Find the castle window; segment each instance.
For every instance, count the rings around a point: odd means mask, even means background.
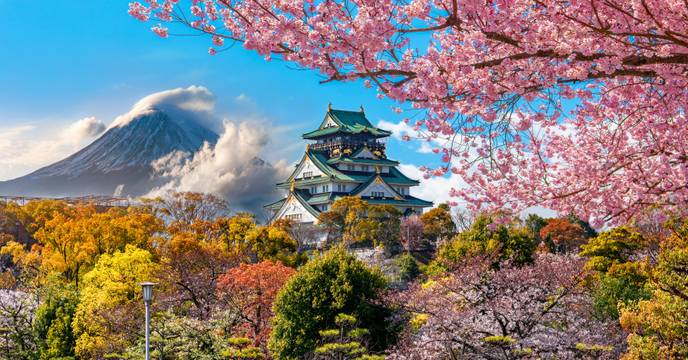
[[[303,177],[305,178],[308,178],[312,177],[313,173],[312,171],[307,171],[303,173]]]
[[[361,165],[362,171],[367,172],[369,171],[369,166],[367,165],[363,165],[362,167]]]
[[[317,186],[312,186],[310,189],[311,194],[313,194],[317,193]]]
[[[338,192],[342,192],[346,191],[346,185],[342,184],[337,184],[337,190]]]
[[[352,171],[354,170],[354,166],[352,165],[347,165],[347,170]]]
[[[284,217],[287,219],[293,221],[300,221],[302,218],[302,214],[300,213],[296,213],[298,214],[289,214]]]
[[[322,189],[323,191],[321,192],[328,192],[329,190],[329,185],[323,185]]]
[[[384,192],[378,191],[372,191],[374,192],[370,192],[372,193],[372,197],[384,197]]]

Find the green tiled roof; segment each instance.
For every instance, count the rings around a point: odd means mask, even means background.
[[[311,196],[307,200],[308,203],[312,205],[326,203],[332,199],[333,195],[334,194],[329,192],[327,193],[316,194]]]
[[[331,181],[330,177],[322,176],[318,177],[315,177],[307,179],[300,179],[296,181],[297,184],[302,185],[311,185],[325,183]],[[290,186],[290,179],[289,179],[285,181],[277,184],[278,187],[285,188],[289,188]]]
[[[419,182],[416,180],[411,179],[407,177],[397,169],[393,167],[389,167],[389,173],[381,173],[380,175],[385,182],[391,185],[406,185],[410,186],[417,185]],[[344,176],[348,179],[342,179],[342,181],[351,181],[361,183],[366,181],[370,179],[371,174],[367,173],[353,172],[345,172]]]
[[[362,197],[362,199],[366,201],[370,204],[377,205],[385,204],[389,205],[412,206],[421,206],[426,207],[434,205],[432,202],[424,200],[408,195],[403,196],[404,200],[397,200],[392,198],[386,199],[372,198]]]
[[[319,129],[303,134],[303,139],[312,139],[341,132],[343,133],[354,134],[368,133],[376,137],[383,137],[390,136],[391,132],[374,127],[368,120],[363,112],[330,109],[327,113],[323,122]],[[337,126],[325,127],[326,128],[321,127],[326,123],[328,118],[333,120]]]
[[[284,198],[277,201],[263,206],[264,208],[272,210],[278,210],[286,200],[286,198]]]

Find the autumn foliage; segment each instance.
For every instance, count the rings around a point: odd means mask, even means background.
[[[255,345],[265,349],[271,330],[270,321],[273,316],[272,305],[278,292],[290,277],[294,275],[295,270],[280,263],[268,260],[255,264],[241,264],[237,267],[231,268],[223,275],[218,280],[217,290],[220,301],[238,312],[240,319],[240,324],[236,330],[245,333],[243,335],[253,340]]]
[[[544,227],[539,232],[540,237],[549,250],[553,252],[559,251],[562,252],[577,252],[580,250],[580,246],[587,242],[587,235],[581,226],[573,223],[569,220],[564,218],[558,218],[554,219],[550,219]]]

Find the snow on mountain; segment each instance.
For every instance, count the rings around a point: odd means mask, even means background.
[[[192,155],[203,147],[203,143],[216,144],[219,135],[196,122],[182,117],[177,112],[173,118],[167,112],[155,107],[149,107],[139,111],[126,122],[111,127],[100,137],[92,143],[69,157],[22,177],[0,183],[0,195],[49,196],[112,195],[113,194],[134,196],[143,195],[163,181],[156,178],[152,163],[172,153]]]

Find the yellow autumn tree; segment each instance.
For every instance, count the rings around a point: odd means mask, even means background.
[[[84,277],[78,305],[74,316],[73,327],[76,340],[75,354],[82,359],[100,359],[108,355],[122,352],[135,341],[140,334],[143,308],[139,283],[146,281],[156,281],[161,266],[153,262],[153,256],[150,252],[127,244],[124,251],[117,251],[113,254],[103,254],[94,267]]]

